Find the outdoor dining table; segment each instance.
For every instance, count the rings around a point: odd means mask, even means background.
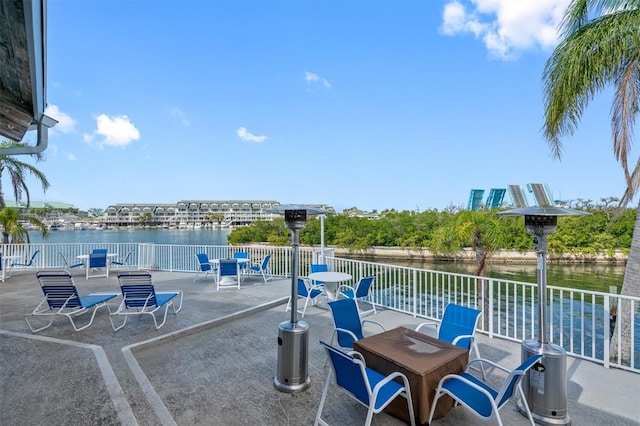
[[[337,299],[337,293],[338,283],[352,280],[352,275],[347,273],[339,272],[326,271],[324,272],[315,272],[309,274],[308,278],[313,281],[320,281],[324,282],[324,291],[328,302]]]
[[[79,255],[78,254],[77,259],[84,263],[86,263],[89,259],[90,255],[88,254],[82,254],[84,255]],[[118,254],[116,253],[107,253],[107,259],[110,260],[118,256]]]
[[[239,266],[240,265],[247,264],[249,263],[249,259],[247,258],[234,258],[234,260],[236,260]],[[219,265],[221,259],[220,259],[216,258],[214,259],[209,259],[209,263],[213,266],[215,266]],[[222,259],[222,260],[226,260],[224,259]]]
[[[445,375],[463,372],[468,364],[469,351],[442,341],[422,333],[403,327],[399,327],[394,329],[367,337],[354,342],[354,350],[362,354],[367,366],[385,375],[395,372],[400,372],[406,375],[410,386],[415,418],[418,424],[427,424],[430,410],[438,383]],[[406,402],[399,397],[386,407],[384,411],[406,422],[410,421]],[[444,416],[453,406],[453,399],[447,395],[439,399],[434,415],[434,419]]]

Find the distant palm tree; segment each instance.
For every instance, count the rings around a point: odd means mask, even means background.
[[[2,184],[2,180],[5,170],[9,175],[16,203],[21,200],[24,194],[26,201],[26,207],[28,208],[30,204],[30,194],[25,181],[27,174],[32,175],[40,181],[43,191],[46,191],[50,185],[45,175],[35,167],[27,163],[20,161],[17,156],[5,155],[0,155],[0,209],[6,208],[5,198]],[[24,147],[26,144],[5,140],[0,143],[0,148]],[[44,157],[42,153],[27,154],[36,159],[36,162],[42,161]]]
[[[635,120],[639,112],[640,86],[640,0],[573,0],[566,11],[562,24],[562,40],[548,60],[543,75],[545,94],[545,115],[544,134],[557,158],[561,156],[561,137],[573,134],[585,109],[594,96],[611,84],[615,89],[611,113],[611,122],[614,155],[622,166],[627,186],[619,205],[624,208],[635,196],[640,186],[640,158],[630,173],[628,157],[631,150]],[[640,208],[639,204],[631,246],[626,267],[622,290],[622,294],[640,296]],[[622,346],[621,363],[629,363],[631,351],[631,319],[635,314],[625,305],[618,307],[617,323],[624,342],[630,344]],[[617,346],[617,333],[613,333],[612,346]],[[617,358],[617,352],[612,350],[612,360]]]
[[[17,243],[30,243],[30,239],[28,231],[22,223],[27,222],[35,226],[41,233],[44,239],[48,234],[48,228],[46,224],[33,215],[23,214],[18,209],[4,207],[6,208],[0,209],[0,224],[2,227],[2,244]]]

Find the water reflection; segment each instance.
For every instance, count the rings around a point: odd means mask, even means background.
[[[547,263],[547,285],[609,293],[614,286],[618,294],[622,287],[625,267],[621,265],[599,264],[563,264]],[[499,278],[517,281],[536,283],[536,264],[492,264],[489,269],[489,276]],[[458,273],[474,274],[475,265],[471,263],[453,262],[426,262],[413,260],[409,261],[384,259],[375,261],[379,263]]]

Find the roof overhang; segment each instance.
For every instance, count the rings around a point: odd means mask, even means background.
[[[16,142],[22,142],[27,131],[37,131],[36,145],[25,145],[20,147],[0,148],[0,155],[11,155],[40,153],[48,147],[48,130],[58,122],[44,114],[46,103],[46,0],[1,0],[0,6],[0,77],[0,135]]]

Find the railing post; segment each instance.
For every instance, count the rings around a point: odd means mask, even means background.
[[[418,297],[417,278],[417,270],[414,269],[412,272],[413,272],[413,280],[412,278],[413,284],[413,296],[414,294],[413,301],[413,317],[416,318],[417,316]]]
[[[493,339],[494,321],[494,300],[493,281],[490,277],[488,280],[489,306],[488,311],[489,309],[488,316],[489,314],[488,321],[488,329],[489,337]],[[500,314],[498,311],[498,315]]]
[[[610,368],[610,332],[611,328],[610,307],[610,296],[605,294],[604,298],[604,302],[603,310],[604,320],[603,341],[604,348],[603,349],[603,364],[605,368]]]

